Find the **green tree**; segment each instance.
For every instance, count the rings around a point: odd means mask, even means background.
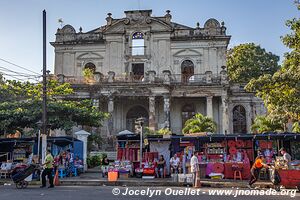
[[[264,116],[257,116],[254,121],[253,125],[251,127],[252,132],[255,133],[261,133],[273,131],[277,131],[281,132],[285,130],[284,124],[277,120],[271,119],[270,117]]]
[[[240,44],[228,50],[227,57],[227,69],[229,78],[231,82],[240,83],[247,83],[253,78],[255,79],[264,74],[272,74],[276,72],[279,68],[278,61],[279,61],[279,57],[267,51],[259,46],[252,43],[248,43],[244,44]]]
[[[8,133],[25,128],[32,128],[36,130],[37,126],[36,122],[42,118],[42,88],[41,84],[23,83],[15,81],[4,81],[0,86],[1,90],[0,91],[0,133]],[[73,91],[69,84],[61,84],[54,80],[50,80],[48,83],[48,100],[47,104],[48,110],[48,116],[49,124],[51,124],[51,129],[62,129],[68,131],[74,126],[79,125],[97,127],[101,126],[101,123],[109,114],[102,112],[97,108],[93,106],[93,102],[90,100],[82,100],[74,101],[66,99],[67,95],[72,94]]]
[[[202,132],[215,132],[216,130],[216,123],[210,118],[199,113],[198,112],[195,116],[185,122],[185,125],[181,132],[184,134],[188,134]]]
[[[300,122],[300,55],[300,19],[295,18],[287,21],[286,24],[291,30],[291,33],[281,38],[283,42],[291,51],[285,54],[284,59],[282,66],[275,74],[271,75],[264,75],[256,79],[251,80],[246,87],[246,91],[255,92],[257,96],[263,99],[269,113],[280,117],[286,121],[289,119],[295,122]]]
[[[296,133],[300,133],[300,122],[294,122],[293,124],[292,131]]]

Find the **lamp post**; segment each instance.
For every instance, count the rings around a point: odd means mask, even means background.
[[[140,169],[142,169],[142,157],[143,149],[142,151],[143,143],[143,127],[145,119],[143,117],[139,117],[141,118],[136,119],[135,123],[138,125],[140,130],[138,131],[140,135],[140,154],[139,158],[140,162]]]

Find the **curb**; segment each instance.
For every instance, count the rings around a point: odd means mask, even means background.
[[[191,186],[191,184],[175,182],[171,181],[166,182],[158,181],[141,181],[131,180],[133,181],[127,180],[119,180],[115,182],[111,182],[104,180],[95,179],[83,180],[73,180],[61,179],[60,182],[60,186],[121,186],[126,187],[128,186],[137,187],[141,186],[146,187],[162,187],[167,186],[178,187]],[[224,188],[247,188],[247,182],[243,181],[244,182],[220,182],[214,181],[204,180],[200,182],[203,187]],[[262,188],[270,188],[274,185],[270,182],[257,182],[257,183],[253,185],[258,185]],[[0,180],[0,185],[8,184],[12,185],[16,184],[13,181],[9,180]],[[28,185],[39,185],[42,183],[39,181],[33,181],[28,183],[30,184]]]

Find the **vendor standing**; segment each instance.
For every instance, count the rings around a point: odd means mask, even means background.
[[[195,151],[191,159],[190,163],[191,167],[191,171],[193,175],[193,186],[196,187],[198,175],[199,171],[199,168],[198,153],[196,152]]]
[[[42,184],[41,188],[47,187],[46,186],[46,176],[48,176],[50,186],[47,188],[54,188],[52,172],[53,170],[53,165],[54,159],[49,150],[47,150],[47,154],[45,158],[44,165],[43,163],[44,169],[42,173]]]
[[[291,155],[290,154],[286,152],[285,148],[282,148],[279,150],[281,154],[282,155],[284,160],[288,167],[289,169],[291,167],[290,163],[291,165]]]

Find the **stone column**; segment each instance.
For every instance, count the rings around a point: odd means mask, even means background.
[[[75,132],[76,137],[77,135],[77,139],[82,141],[83,143],[83,157],[84,171],[88,170],[87,169],[87,139],[90,134],[91,136],[91,134],[83,130],[77,132]]]
[[[108,102],[108,112],[110,115],[109,119],[108,120],[108,127],[109,135],[110,137],[113,133],[113,118],[114,106],[114,102],[113,97],[109,97]]]
[[[213,96],[210,96],[206,97],[207,104],[206,102],[207,113],[206,111],[207,116],[213,119],[213,103],[212,99],[213,101]]]
[[[164,105],[165,121],[165,128],[170,128],[170,97],[168,96],[164,96]]]
[[[229,116],[228,101],[228,97],[227,95],[223,95],[221,96],[222,104],[222,127],[223,131],[222,129],[223,134],[229,134]]]
[[[155,111],[155,98],[154,96],[150,96],[149,99],[149,129],[154,131],[156,130],[156,126]]]

